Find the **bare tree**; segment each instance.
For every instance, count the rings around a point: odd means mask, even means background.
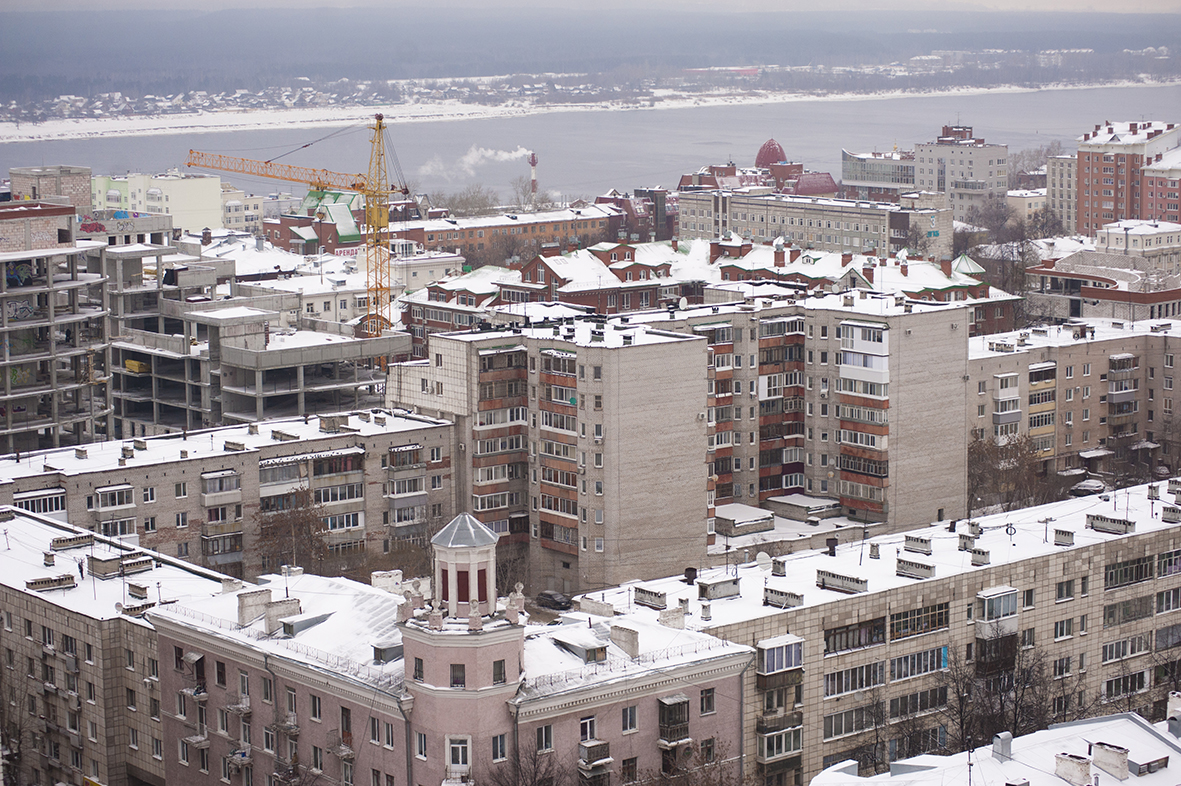
[[[728,742],[709,739],[700,742],[687,761],[680,762],[677,767],[670,772],[657,772],[645,773],[639,778],[640,782],[667,784],[671,786],[752,786],[760,780],[751,771],[743,775],[740,765],[741,756],[734,754]]]
[[[526,741],[523,751],[520,747],[506,761],[495,763],[477,775],[477,782],[489,783],[493,786],[573,786],[576,779],[569,767],[555,752],[539,753],[535,746]]]
[[[1048,158],[1062,154],[1063,150],[1061,142],[1056,140],[1046,145],[1009,153],[1007,158],[1008,174],[1008,185],[1011,190],[1019,187],[1019,178],[1021,174],[1031,172],[1047,164]]]
[[[1056,474],[1047,471],[1046,462],[1035,439],[1025,433],[999,440],[991,435],[972,440],[968,448],[968,477],[969,513],[978,506],[1001,505],[1005,511],[1061,499],[1065,490],[1064,483]]]
[[[4,753],[3,780],[4,786],[14,786],[23,782],[22,767],[26,754],[31,754],[35,762],[36,756],[36,737],[38,733],[35,712],[31,711],[28,702],[37,700],[21,691],[22,681],[15,678],[16,670],[0,670],[0,740]]]
[[[1048,207],[1043,207],[1031,214],[1026,222],[1030,235],[1035,238],[1042,238],[1059,237],[1069,234],[1064,226],[1060,217],[1057,213]]]
[[[433,193],[429,195],[430,203],[435,206],[448,208],[453,216],[461,217],[487,215],[495,212],[500,202],[499,195],[481,184],[472,184],[455,193]]]

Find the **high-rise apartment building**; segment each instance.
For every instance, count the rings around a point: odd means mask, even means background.
[[[388,398],[422,413],[454,420],[458,450],[452,471],[458,495],[481,522],[520,547],[524,578],[532,587],[564,591],[609,586],[641,576],[658,576],[694,563],[705,552],[707,513],[707,342],[703,337],[622,322],[582,320],[567,324],[431,335],[426,360],[391,365]]]
[[[915,145],[915,187],[921,190],[941,192],[946,195],[946,203],[957,221],[965,221],[969,210],[982,208],[992,199],[1003,199],[1008,189],[1007,145],[985,143],[983,138],[974,138],[972,126],[944,126],[939,137],[932,142]]]
[[[1077,170],[1076,226],[1079,233],[1092,237],[1105,224],[1126,219],[1155,218],[1178,221],[1176,179],[1165,169],[1144,170],[1150,165],[1162,163],[1165,154],[1181,145],[1181,126],[1157,121],[1113,123],[1109,121],[1078,137]]]
[[[1047,161],[1047,205],[1058,217],[1067,233],[1076,232],[1077,222],[1077,198],[1078,192],[1076,183],[1077,167],[1077,155],[1072,155],[1050,156]]]
[[[949,405],[964,400],[969,327],[977,308],[1013,307],[918,301],[860,291],[795,300],[726,304],[479,332],[430,334],[426,360],[392,366],[389,401],[454,420],[467,459],[456,462],[457,494],[471,499],[473,513],[493,529],[528,547],[532,587],[583,590],[698,563],[716,505],[801,493],[831,500],[845,516],[901,528],[964,515],[968,432],[964,408]]]

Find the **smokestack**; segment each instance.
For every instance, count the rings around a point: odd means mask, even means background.
[[[531,185],[530,204],[531,208],[535,202],[537,187],[536,168],[538,160],[535,152],[531,151],[528,160],[531,170]]]

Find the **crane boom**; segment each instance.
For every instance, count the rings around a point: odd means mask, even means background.
[[[225,171],[307,184],[315,190],[346,190],[364,194],[366,238],[364,253],[368,289],[367,312],[359,327],[359,334],[365,336],[379,336],[394,325],[390,281],[389,228],[390,194],[384,135],[386,128],[383,114],[375,114],[372,127],[371,152],[368,175],[339,173],[330,170],[302,167],[190,150],[186,166]],[[405,185],[400,183],[398,189],[401,194],[409,194]],[[385,367],[385,358],[378,358],[379,366]]]
[[[340,189],[365,193],[367,189],[367,179],[365,175],[341,173],[329,170],[295,166],[190,150],[185,166],[218,170],[306,184],[317,190]]]

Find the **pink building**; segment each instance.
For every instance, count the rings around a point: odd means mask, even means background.
[[[298,782],[310,775],[320,783],[377,786],[438,784],[486,779],[499,770],[526,778],[552,778],[555,784],[632,782],[649,774],[701,766],[741,768],[742,675],[752,661],[753,649],[684,629],[684,610],[672,608],[657,622],[620,615],[605,619],[573,611],[556,626],[528,626],[520,590],[498,598],[495,585],[497,535],[471,516],[462,513],[435,537],[434,580],[403,582],[398,574],[374,574],[374,585],[302,574],[298,569],[260,580],[260,586],[234,585],[217,598],[159,608],[151,616],[159,635],[164,716],[166,782],[172,785],[224,782],[244,786]]]

